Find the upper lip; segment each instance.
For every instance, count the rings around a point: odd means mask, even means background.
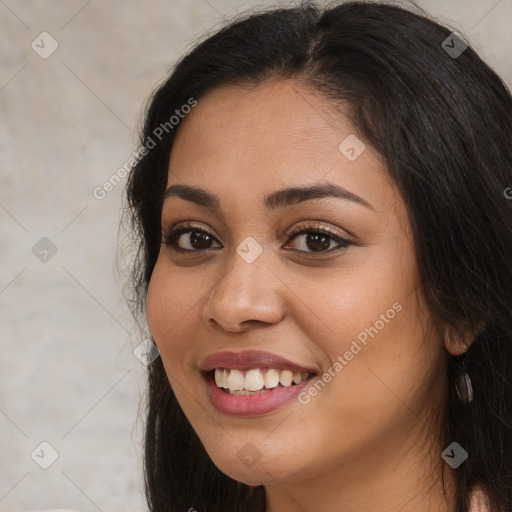
[[[268,368],[289,370],[293,372],[301,372],[316,373],[311,369],[297,364],[283,357],[267,352],[256,350],[249,350],[241,352],[225,351],[212,354],[203,359],[199,367],[203,371],[208,372],[218,368],[225,368],[241,370],[248,370],[258,368]]]

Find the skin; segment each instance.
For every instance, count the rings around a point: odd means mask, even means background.
[[[170,158],[168,184],[185,184],[203,188],[220,198],[219,212],[177,197],[167,198],[162,211],[163,235],[173,223],[187,221],[214,234],[207,251],[188,232],[179,238],[180,247],[196,252],[180,253],[162,244],[147,295],[147,319],[172,387],[183,410],[217,467],[229,476],[250,485],[265,485],[268,511],[387,512],[454,511],[453,471],[440,457],[447,443],[439,437],[440,414],[445,400],[447,347],[419,292],[419,280],[409,219],[402,199],[390,181],[382,158],[369,146],[352,162],[337,149],[342,140],[356,131],[340,109],[296,81],[273,80],[251,88],[224,86],[207,93],[180,125]],[[198,367],[206,356],[224,350],[260,349],[281,355],[322,375],[345,353],[364,328],[374,325],[397,302],[403,307],[307,405],[295,400],[276,411],[257,417],[231,417],[218,412],[209,400]],[[274,210],[264,209],[263,196],[282,188],[328,182],[341,186],[369,202],[371,208],[339,198],[320,198]],[[314,227],[319,222],[355,243],[338,252],[322,251],[304,234],[289,238],[285,233],[303,220]],[[235,250],[248,235],[259,243],[264,252],[252,263],[247,263]],[[249,442],[255,446],[261,459],[251,468],[243,464],[236,454]],[[445,464],[447,496],[443,494],[439,469]],[[455,341],[447,349],[459,354]],[[326,248],[337,246],[333,239]]]

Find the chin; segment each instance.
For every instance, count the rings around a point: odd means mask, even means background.
[[[254,445],[249,442],[240,449],[236,450],[232,453],[226,453],[226,449],[221,453],[216,453],[210,454],[211,459],[219,470],[231,478],[237,481],[250,486],[266,485],[277,481],[284,482],[297,480],[304,470],[302,461],[297,468],[290,465],[283,466],[283,461],[287,457],[279,456],[274,452],[271,458],[266,457],[262,454],[258,454],[254,449]]]

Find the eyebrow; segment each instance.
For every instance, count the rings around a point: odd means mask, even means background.
[[[303,187],[294,187],[282,189],[265,196],[263,203],[267,209],[273,210],[311,200],[323,198],[333,197],[347,200],[374,210],[371,204],[362,198],[342,187],[329,182]],[[203,189],[193,186],[178,184],[174,184],[167,188],[164,193],[163,199],[164,201],[172,197],[177,197],[194,203],[216,211],[220,210],[220,201],[219,197]]]

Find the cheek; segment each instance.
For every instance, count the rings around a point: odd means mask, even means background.
[[[191,352],[191,335],[196,327],[198,311],[201,295],[197,287],[188,286],[180,269],[171,269],[161,257],[157,262],[149,284],[146,302],[146,313],[148,326],[158,348],[167,377],[176,397],[184,409],[185,414],[189,417],[190,393],[186,391],[191,383],[189,371]]]
[[[437,379],[442,363],[442,351],[425,329],[432,323],[422,297],[417,295],[414,259],[410,251],[393,251],[394,258],[376,258],[349,275],[341,275],[334,286],[325,287],[323,295],[317,287],[308,287],[308,305],[315,314],[307,316],[308,321],[301,324],[303,330],[320,346],[331,362],[330,368],[324,368],[325,386],[318,390],[311,389],[312,397],[303,396],[304,400],[319,405],[336,404],[331,410],[335,424],[342,425],[356,437],[366,429],[374,431],[379,424],[391,424],[406,412],[404,404],[419,406],[434,394],[441,379]],[[357,432],[349,427],[355,423],[362,428]]]
[[[303,280],[294,292],[303,299],[304,311],[295,318],[302,329],[322,350],[332,362],[347,353],[347,359],[361,361],[370,347],[387,347],[385,354],[380,353],[378,357],[392,357],[393,352],[402,350],[401,341],[414,343],[419,336],[404,332],[414,328],[423,314],[418,311],[416,305],[416,274],[413,256],[410,247],[406,244],[400,244],[399,248],[391,244],[384,250],[355,251],[344,260],[346,267],[338,271],[316,276],[317,279]],[[396,343],[392,346],[386,340],[395,339]],[[354,341],[360,345],[361,351],[354,345]],[[350,353],[351,347],[358,354]]]
[[[339,400],[340,406],[336,415],[336,423],[346,421],[349,416],[351,421],[372,436],[383,427],[400,424],[411,420],[411,412],[422,410],[428,402],[442,392],[442,379],[438,378],[442,367],[442,352],[434,339],[425,329],[431,322],[424,308],[419,309],[416,294],[407,294],[405,289],[401,294],[386,294],[383,301],[364,301],[364,314],[359,313],[358,321],[353,320],[342,343],[338,344],[336,356],[342,355],[342,364],[332,388],[332,401]]]
[[[166,291],[166,284],[157,262],[152,275],[148,288],[146,300],[146,315],[149,328],[154,339],[158,346],[160,341],[161,342],[165,326],[165,320],[169,314],[168,305],[169,297]]]
[[[198,313],[194,308],[200,307],[201,298],[208,292],[203,284],[204,280],[197,278],[191,279],[189,273],[166,262],[165,255],[160,254],[152,274],[148,289],[146,301],[146,313],[149,327],[156,342],[164,344],[170,339],[175,338],[174,334],[183,328],[190,316]]]
[[[198,327],[202,321],[204,308],[211,290],[211,279],[208,278],[206,269],[203,273],[196,268],[192,271],[173,265],[168,261],[164,253],[159,256],[150,281],[146,301],[146,313],[149,329],[160,352],[162,362],[169,382],[186,416],[191,420],[200,413],[197,409],[197,399],[192,399],[191,389],[203,391],[204,383],[196,365],[205,347],[197,342]]]
[[[192,327],[193,317],[198,315],[194,308],[198,308],[202,291],[195,286],[190,286],[190,282],[186,282],[184,274],[175,269],[170,268],[160,256],[154,269],[148,288],[146,303],[146,313],[149,329],[160,351],[166,368],[171,361],[175,367],[182,363],[182,351],[187,345],[186,341]]]

